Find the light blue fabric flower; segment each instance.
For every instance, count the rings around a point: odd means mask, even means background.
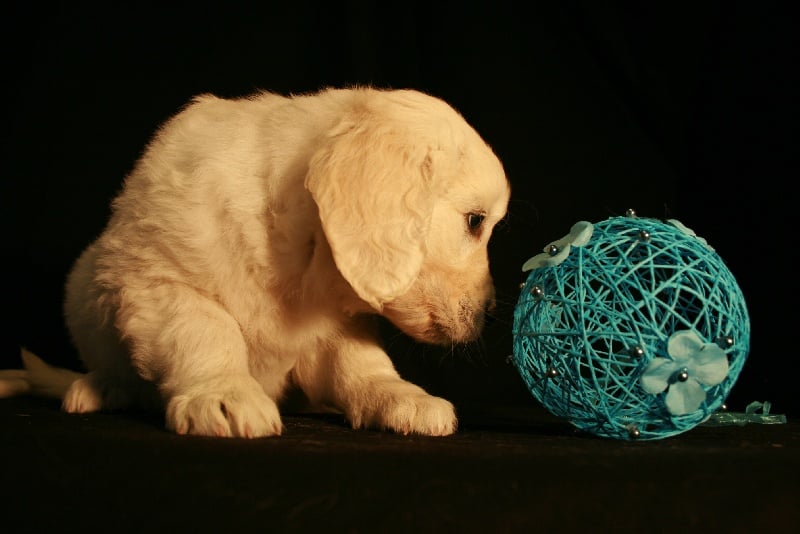
[[[728,374],[729,366],[726,354],[716,343],[704,343],[694,331],[682,330],[672,334],[668,341],[668,353],[672,359],[657,357],[653,359],[640,378],[640,384],[647,393],[658,394],[666,390],[665,403],[668,410],[675,416],[695,412],[705,400],[707,394],[703,386],[710,387],[721,383]]]
[[[667,222],[678,228],[683,233],[697,239],[709,249],[709,250],[714,251],[714,248],[709,245],[705,239],[699,236],[691,229],[687,227],[679,221],[675,219],[668,219]]]
[[[579,221],[572,226],[569,234],[558,240],[552,242],[545,246],[543,252],[527,260],[522,267],[523,272],[542,267],[557,265],[564,261],[568,255],[572,246],[579,247],[584,246],[591,238],[593,231],[593,226],[590,222],[584,221]]]

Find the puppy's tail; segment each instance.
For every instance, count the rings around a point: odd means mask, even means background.
[[[54,367],[46,363],[33,353],[21,347],[21,356],[24,368],[18,369],[0,370],[0,398],[7,398],[22,395],[31,395],[35,396],[62,399],[70,385],[83,374],[67,369]]]

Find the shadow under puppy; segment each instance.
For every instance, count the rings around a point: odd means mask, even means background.
[[[417,91],[357,87],[287,97],[265,92],[238,100],[201,95],[159,129],[113,202],[109,224],[77,261],[66,283],[65,312],[67,327],[89,373],[81,374],[53,368],[23,350],[26,370],[4,371],[0,378],[7,395],[28,392],[62,397],[65,411],[77,413],[123,408],[134,404],[155,405],[165,411],[167,427],[176,432],[202,435],[255,437],[281,434],[279,404],[290,388],[299,387],[315,409],[340,411],[355,426],[429,435],[449,435],[458,428],[454,405],[400,378],[379,340],[373,315],[380,314],[417,341],[436,344],[466,343],[480,335],[485,313],[495,302],[486,249],[493,227],[505,214],[510,192],[501,163],[479,134],[448,103]]]

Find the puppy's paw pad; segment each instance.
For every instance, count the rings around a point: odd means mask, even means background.
[[[222,437],[238,437],[253,438],[280,435],[282,431],[282,425],[277,406],[259,387],[254,386],[258,389],[249,388],[230,388],[220,391],[210,391],[191,393],[174,396],[168,403],[166,413],[167,427],[179,434],[187,434]]]

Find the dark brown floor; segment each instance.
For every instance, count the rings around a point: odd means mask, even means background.
[[[137,414],[66,415],[51,401],[23,398],[0,401],[0,471],[2,479],[3,532],[246,532],[305,531],[344,532],[581,532],[625,531],[648,532],[789,532],[800,523],[800,426],[790,418],[787,424],[714,427],[698,427],[678,436],[650,442],[622,442],[579,434],[534,406],[462,407],[460,432],[444,439],[350,430],[338,416],[287,416],[282,437],[251,440],[181,437],[164,431],[160,419]]]

